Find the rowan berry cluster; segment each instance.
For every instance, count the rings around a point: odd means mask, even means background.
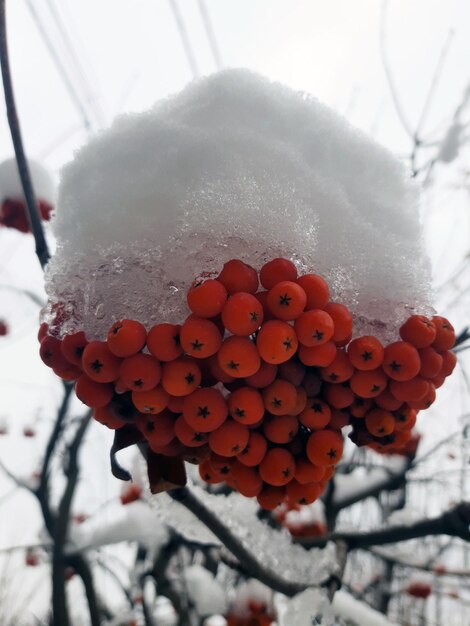
[[[431,405],[436,389],[452,371],[456,360],[452,348],[456,336],[450,323],[442,317],[411,316],[400,329],[401,340],[385,346],[373,335],[352,339],[353,318],[345,305],[330,301],[328,284],[317,274],[298,275],[295,264],[286,259],[273,259],[258,271],[240,260],[229,260],[216,278],[200,279],[188,290],[187,301],[191,313],[182,324],[158,323],[147,331],[137,320],[118,320],[110,327],[106,341],[88,341],[82,331],[59,339],[48,334],[44,323],[39,331],[41,359],[65,380],[74,380],[77,397],[94,410],[95,419],[113,429],[135,423],[153,452],[198,463],[201,477],[209,484],[224,482],[247,497],[256,497],[261,507],[271,510],[284,501],[293,506],[315,502],[332,476],[343,452],[342,427],[352,425],[351,439],[359,446],[366,445],[378,451],[396,450],[408,444],[417,413]]]
[[[31,232],[30,226],[24,201],[7,198],[8,199],[4,199],[0,207],[0,226],[2,226],[15,229],[23,233],[27,233]],[[49,221],[53,208],[51,205],[42,200],[38,200],[38,207],[41,219],[45,221]]]
[[[227,622],[227,626],[269,626],[274,623],[275,618],[271,609],[264,603],[254,600],[249,600],[243,615],[239,615],[229,612],[225,617]]]

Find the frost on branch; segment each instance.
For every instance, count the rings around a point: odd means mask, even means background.
[[[228,259],[239,257],[257,268],[276,255],[295,259],[302,271],[318,271],[330,284],[333,299],[347,303],[354,315],[357,334],[377,334],[383,339],[393,338],[399,325],[412,311],[429,312],[429,267],[423,251],[416,204],[418,196],[403,167],[389,153],[349,126],[342,118],[313,99],[245,71],[231,69],[192,84],[180,94],[158,104],[150,112],[119,118],[111,128],[91,141],[64,170],[57,211],[53,225],[59,248],[48,269],[49,321],[54,326],[52,307],[61,302],[67,315],[61,315],[61,333],[84,330],[89,338],[103,338],[114,319],[137,319],[147,326],[164,321],[181,322],[187,313],[184,293],[196,275],[214,275]]]

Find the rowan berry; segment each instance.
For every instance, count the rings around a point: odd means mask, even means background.
[[[325,466],[336,465],[341,459],[343,451],[343,438],[339,432],[328,429],[314,431],[310,436],[307,442],[306,452],[308,458],[314,465]]]
[[[457,357],[455,353],[449,350],[442,353],[441,354],[443,361],[442,366],[438,374],[439,375],[447,377],[451,375],[456,365],[457,361]]]
[[[413,401],[415,402],[424,398],[429,389],[429,383],[424,379],[418,376],[408,381],[392,381],[390,385],[391,394],[403,402]]]
[[[314,397],[319,394],[323,384],[320,378],[316,373],[312,371],[308,371],[305,376],[302,386],[305,390],[308,397]]]
[[[324,381],[336,383],[341,383],[351,378],[355,371],[346,354],[343,350],[338,348],[334,359],[329,366],[320,369],[320,376]]]
[[[383,437],[392,433],[395,428],[395,420],[391,412],[381,409],[374,409],[365,415],[365,425],[368,431],[374,436],[379,437]]]
[[[296,403],[294,408],[290,414],[296,416],[300,415],[306,407],[308,401],[308,397],[306,392],[303,387],[296,387]]]
[[[452,325],[446,318],[439,316],[434,316],[432,320],[436,329],[436,336],[432,344],[431,344],[433,348],[440,352],[444,352],[451,349],[454,346],[456,337],[455,335],[455,331]]]
[[[277,375],[278,369],[276,365],[261,361],[260,366],[257,372],[251,376],[245,377],[245,383],[251,387],[260,389],[266,387],[272,383],[275,379]]]
[[[170,457],[180,456],[183,454],[184,448],[180,441],[175,437],[174,437],[170,443],[164,446],[158,446],[154,445],[152,449],[155,453]]]
[[[317,500],[320,495],[322,490],[318,482],[313,482],[305,484],[300,483],[294,479],[286,486],[286,495],[289,502],[304,505],[310,504]]]
[[[428,381],[428,389],[426,393],[420,400],[416,401],[408,401],[408,405],[412,408],[418,410],[424,410],[430,407],[434,402],[436,398],[436,389],[433,383]]]
[[[313,430],[319,430],[325,428],[329,423],[331,416],[331,410],[329,405],[317,397],[308,399],[306,407],[299,416],[299,422],[306,427]]]
[[[326,482],[330,480],[334,475],[336,470],[335,466],[331,466],[333,465],[325,467],[325,472],[322,482],[324,481]]]
[[[404,448],[408,442],[411,442],[413,436],[411,430],[405,429],[407,430],[398,430],[396,429],[392,435],[394,440],[392,446],[392,454],[394,451],[398,451]]]
[[[197,432],[211,432],[223,424],[227,418],[228,413],[228,409],[226,401],[222,394],[218,389],[212,388],[200,388],[185,397],[183,405],[183,415],[187,423]]]
[[[417,349],[409,343],[398,341],[386,346],[384,352],[384,359],[382,367],[389,377],[396,381],[405,381],[410,380],[416,376],[420,370],[421,364]]]
[[[348,413],[344,411],[336,409],[331,409],[331,417],[328,426],[334,430],[340,430],[345,426],[349,425],[350,421]],[[351,416],[353,414],[350,408]]]
[[[233,457],[241,453],[248,444],[250,432],[247,427],[231,419],[227,419],[221,426],[211,432],[209,436],[209,446],[213,452],[221,456]]]
[[[262,492],[260,492],[257,497],[257,500],[261,508],[268,510],[273,510],[283,502],[285,497],[285,487],[276,487],[268,485],[263,486]]]
[[[167,408],[173,413],[178,414],[182,414],[183,410],[184,398],[184,396],[173,396],[169,395],[169,398]]]
[[[298,278],[296,282],[303,288],[307,296],[306,310],[315,309],[322,309],[327,305],[330,296],[328,284],[326,282],[321,276],[314,274],[306,274]]]
[[[290,414],[295,408],[297,400],[297,392],[295,387],[290,383],[281,379],[276,379],[272,384],[262,390],[262,394],[265,407],[267,411],[274,415],[281,415]]]
[[[439,374],[441,370],[443,363],[443,355],[439,354],[435,349],[431,347],[427,347],[419,350],[419,354],[421,365],[419,372],[419,375],[425,378],[433,378]]]
[[[237,458],[241,464],[251,467],[259,465],[266,453],[267,449],[267,442],[261,433],[252,430],[249,434],[248,443],[242,452],[237,455]]]
[[[153,326],[148,333],[146,342],[149,352],[155,357],[161,361],[171,361],[179,357],[183,352],[180,342],[179,334],[182,326],[168,323],[162,323]]]
[[[360,397],[365,398],[373,398],[381,394],[387,388],[387,377],[381,369],[375,369],[377,370],[361,371],[356,371],[351,378],[349,382],[353,392]]]
[[[246,497],[255,497],[260,493],[263,486],[263,482],[256,468],[247,466],[237,461],[236,460],[231,469],[231,474],[237,490]]]
[[[341,384],[326,383],[323,387],[323,398],[333,409],[343,409],[352,405],[354,401],[355,396],[348,383],[346,382]]]
[[[230,475],[232,466],[235,462],[235,458],[231,457],[223,456],[213,453],[211,453],[209,457],[209,461],[217,475],[221,477],[225,480]]]
[[[290,260],[282,258],[276,258],[263,265],[260,271],[260,282],[265,289],[269,290],[282,281],[297,281],[297,270],[295,265]]]
[[[328,313],[333,320],[334,324],[334,333],[332,338],[333,342],[337,344],[344,341],[350,337],[352,333],[353,323],[352,316],[349,310],[343,305],[339,303],[330,302],[324,307],[324,311]]]
[[[194,316],[190,316],[181,327],[180,332],[180,343],[183,351],[189,355],[199,359],[209,357],[215,354],[219,349],[222,342],[222,338],[219,330],[215,324],[211,321],[203,318],[198,318]]]
[[[46,336],[48,332],[48,328],[49,326],[46,322],[42,322],[38,330],[37,338],[39,343],[43,342],[42,341]]]
[[[88,343],[84,331],[74,333],[64,336],[60,347],[63,355],[69,362],[77,366],[81,366],[83,352]]]
[[[229,294],[232,295],[239,292],[245,292],[253,294],[257,291],[259,283],[257,272],[254,268],[239,260],[231,260],[225,263],[221,272],[217,278],[217,280],[223,284]]]
[[[262,359],[267,362],[273,364],[279,364],[289,360],[296,352],[298,345],[298,340],[294,330],[287,322],[276,320],[272,320],[263,324],[257,335],[256,344],[259,353]]]
[[[168,405],[170,398],[169,394],[164,390],[162,386],[159,385],[154,388],[146,391],[132,391],[132,401],[135,407],[143,414],[157,414],[162,412]]]
[[[309,347],[314,347],[319,346],[328,342],[332,339],[335,330],[333,320],[329,314],[319,309],[312,309],[301,314],[295,321],[294,328],[300,344]]]
[[[242,378],[250,376],[256,373],[260,366],[260,357],[255,345],[250,339],[245,337],[231,336],[224,340],[218,352],[217,356],[220,367],[227,373],[236,378]]]
[[[202,386],[212,386],[220,382],[225,383],[232,383],[238,380],[236,378],[226,373],[221,367],[218,361],[217,353],[215,354],[206,361],[200,360],[199,362],[201,367],[203,378]],[[211,385],[206,384],[207,379],[211,377],[213,381]],[[205,371],[207,365],[208,367],[208,371]]]
[[[99,408],[95,408],[93,411],[93,417],[95,420],[113,430],[118,429],[126,425],[125,421],[116,417],[110,409],[108,404],[104,406]]]
[[[147,441],[150,447],[154,452],[157,447],[166,446],[171,443],[175,436],[174,426],[175,424],[174,416],[168,411],[164,411],[158,415],[139,416],[136,420],[136,425]]]
[[[336,356],[337,347],[331,340],[318,346],[310,347],[300,344],[298,350],[298,357],[303,364],[307,366],[322,367],[328,367],[332,363]]]
[[[278,319],[285,321],[289,321],[294,320],[301,316],[306,306],[306,295],[303,289],[297,283],[289,281],[281,281],[269,290],[267,298],[267,305],[272,314]]]
[[[293,440],[299,429],[299,423],[296,416],[291,415],[280,415],[267,418],[263,421],[263,432],[267,440],[273,443],[280,444],[286,444]]]
[[[382,364],[384,355],[384,349],[380,341],[375,336],[363,336],[352,341],[349,345],[347,350],[350,361],[356,369],[363,371],[373,370],[377,368]]]
[[[61,349],[61,341],[56,338],[48,335],[41,341],[39,353],[41,359],[49,368],[58,367],[66,367],[70,362],[63,356]]]
[[[105,384],[97,382],[89,378],[86,374],[82,374],[77,380],[75,387],[75,392],[79,400],[91,408],[99,408],[109,404],[113,396],[113,388],[111,384]]]
[[[401,431],[410,430],[415,426],[417,414],[415,410],[409,407],[405,407],[393,413],[395,421],[395,431]]]
[[[96,341],[91,341],[85,348],[82,355],[82,367],[85,373],[92,379],[98,382],[107,383],[111,382],[119,378],[122,359],[112,354],[107,346],[106,342]]]
[[[443,385],[445,381],[445,376],[444,376],[439,375],[431,379],[431,381],[435,388],[437,389]]]
[[[220,314],[226,302],[228,294],[224,285],[219,280],[209,279],[202,282],[196,282],[190,288],[187,293],[187,302],[190,309],[196,316],[203,318],[211,318]]]
[[[225,304],[222,311],[222,322],[224,326],[230,333],[240,336],[248,336],[254,333],[261,325],[263,321],[264,314],[262,305],[254,295],[242,292],[238,292],[230,297]]]
[[[241,387],[230,394],[228,401],[228,407],[230,415],[237,421],[245,425],[250,425],[255,424],[263,418],[265,409],[263,397],[259,391],[251,387]]]
[[[144,326],[136,320],[124,319],[114,323],[109,330],[107,337],[107,345],[110,351],[115,355],[119,357],[127,357],[136,354],[142,350],[146,343],[147,333]]]
[[[75,381],[83,372],[81,367],[68,363],[67,365],[54,367],[52,368],[54,373],[64,381]]]
[[[322,480],[325,474],[325,467],[313,465],[312,463],[305,458],[296,459],[296,463],[294,477],[297,482],[301,484],[306,484]]]
[[[436,338],[436,329],[434,323],[426,317],[422,315],[411,315],[399,329],[399,333],[402,340],[411,344],[417,348],[425,348],[430,346]]]
[[[375,404],[380,408],[390,411],[394,411],[399,409],[402,405],[402,401],[396,399],[392,394],[389,389],[385,389],[381,394],[374,398]]]
[[[160,362],[154,357],[150,355],[141,353],[125,358],[122,362],[119,373],[122,380],[131,390],[140,391],[148,391],[157,386],[161,378],[162,370]]]
[[[254,294],[254,296],[259,302],[263,309],[263,322],[276,319],[269,309],[267,301],[268,291],[261,291]]]
[[[284,486],[292,480],[295,470],[295,461],[293,455],[287,450],[283,448],[275,447],[267,451],[259,466],[259,472],[262,479],[271,486]]]
[[[182,414],[174,423],[174,434],[182,444],[188,447],[198,447],[204,445],[208,440],[208,436],[207,432],[202,432],[194,430],[187,422]]]
[[[180,358],[163,364],[162,371],[162,379],[161,383],[163,387],[170,395],[179,397],[188,395],[194,391],[199,385],[202,377],[200,369],[196,362],[188,358]]]
[[[209,484],[217,484],[224,481],[222,477],[216,473],[211,464],[209,459],[205,459],[199,466],[199,474],[202,480]]]

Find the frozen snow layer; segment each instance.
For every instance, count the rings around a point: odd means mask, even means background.
[[[6,199],[20,200],[24,198],[24,196],[17,166],[16,159],[11,158],[0,163],[0,202]],[[35,192],[37,198],[46,202],[53,206],[55,202],[56,191],[52,176],[42,165],[35,161],[29,160],[28,165]]]
[[[137,317],[145,323],[170,319],[180,322],[186,313],[184,289],[201,273],[217,273],[229,258],[241,258],[258,268],[269,258],[282,255],[294,259],[302,270],[313,270],[325,276],[332,289],[332,298],[345,302],[352,308],[359,332],[373,331],[391,338],[397,326],[412,310],[424,311],[430,302],[428,262],[424,254],[417,204],[417,191],[404,168],[390,153],[350,126],[345,120],[307,94],[299,93],[244,70],[228,70],[198,81],[145,113],[122,117],[77,153],[75,160],[64,169],[53,226],[59,249],[48,270],[48,292],[52,303],[62,301],[72,316],[67,331],[82,325],[91,337],[103,337],[107,328],[117,317]]]

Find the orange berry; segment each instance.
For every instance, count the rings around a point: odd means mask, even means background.
[[[124,319],[114,323],[109,330],[107,337],[107,345],[110,351],[115,355],[119,357],[126,357],[136,354],[141,351],[145,345],[147,334],[144,326],[136,320]]]
[[[242,378],[250,376],[256,373],[260,366],[260,357],[255,345],[250,339],[245,337],[231,336],[224,340],[218,352],[217,356],[219,364],[223,371],[236,378]]]
[[[355,397],[347,382],[340,384],[326,383],[323,387],[323,396],[325,400],[332,408],[341,409],[351,406],[354,401]]]
[[[183,352],[180,342],[179,335],[181,326],[167,323],[163,323],[152,326],[147,336],[147,347],[150,353],[158,359],[162,361],[170,361],[179,357]]]
[[[294,479],[286,487],[286,495],[290,503],[294,503],[304,505],[310,504],[317,500],[320,495],[322,490],[318,482],[303,484]]]
[[[93,380],[97,382],[108,383],[117,379],[120,375],[120,367],[123,360],[111,353],[105,342],[97,341],[91,341],[85,348],[82,355],[82,367],[85,373]]]
[[[259,466],[259,470],[261,478],[270,485],[275,486],[284,486],[292,480],[295,470],[295,461],[293,456],[288,450],[277,447],[269,449]]]
[[[254,294],[254,296],[258,301],[262,307],[263,311],[263,318],[264,322],[275,319],[275,316],[271,312],[268,306],[267,299],[268,291],[261,291]]]
[[[189,355],[199,359],[209,357],[215,354],[219,349],[222,342],[222,338],[219,330],[215,324],[211,321],[206,319],[190,316],[181,327],[180,334],[180,343],[183,351]]]
[[[182,444],[188,447],[198,447],[204,445],[208,440],[208,436],[207,432],[195,431],[188,423],[182,414],[174,423],[174,434]]]
[[[303,313],[306,303],[306,295],[303,289],[297,283],[289,281],[281,281],[268,291],[267,304],[271,312],[276,318],[284,321],[288,321],[296,319]]]
[[[225,328],[234,335],[243,336],[248,336],[254,333],[263,322],[263,308],[261,304],[255,296],[249,293],[239,292],[230,297],[223,308],[222,313],[222,321]]]
[[[209,445],[212,451],[218,455],[230,457],[238,455],[244,450],[248,443],[250,432],[245,426],[233,420],[227,419],[224,423],[215,430],[210,433],[209,438]]]
[[[411,430],[405,430],[401,431],[396,429],[392,435],[394,439],[393,443],[392,450],[399,450],[403,448],[412,438],[412,434]]]
[[[282,487],[276,487],[268,485],[265,485],[260,493],[258,494],[257,499],[260,507],[266,510],[273,510],[283,502],[285,497],[285,489]]]
[[[63,354],[61,348],[61,341],[49,335],[46,335],[41,342],[39,352],[41,360],[50,368],[57,367],[65,367],[70,364]]]
[[[439,374],[442,367],[443,361],[443,356],[431,347],[427,347],[419,350],[419,355],[421,363],[419,374],[420,375],[426,378],[433,378]]]
[[[393,415],[388,411],[381,409],[374,409],[365,415],[365,425],[368,431],[374,436],[379,437],[383,437],[392,433],[395,428],[395,421]]]
[[[310,347],[316,347],[330,341],[334,334],[334,324],[332,319],[329,314],[324,311],[317,309],[313,309],[301,314],[295,321],[294,328],[300,344]]]
[[[81,367],[74,365],[70,363],[65,366],[58,366],[52,368],[55,374],[61,378],[66,381],[75,381],[83,372]]]
[[[132,401],[135,407],[143,414],[157,414],[161,412],[166,408],[167,408],[170,397],[168,393],[160,386],[159,386],[147,391],[132,391]]]
[[[268,363],[275,364],[279,364],[289,360],[296,352],[298,345],[297,337],[293,328],[286,322],[278,320],[271,320],[263,324],[258,333],[256,340],[256,346],[262,359]]]
[[[60,348],[63,355],[70,363],[81,367],[81,361],[84,350],[88,343],[84,332],[80,331],[66,336],[63,339]]]
[[[325,381],[336,383],[341,383],[351,378],[355,371],[346,354],[342,349],[337,349],[336,356],[330,365],[321,369],[320,372],[321,378]]]
[[[227,291],[225,287],[219,280],[209,279],[202,282],[196,282],[190,288],[187,293],[187,302],[190,309],[196,316],[203,318],[211,318],[221,313],[227,299]]]
[[[172,396],[185,396],[190,394],[199,386],[202,377],[200,368],[193,360],[186,358],[181,358],[163,364],[162,373],[162,387]]]
[[[389,377],[396,381],[405,381],[410,380],[416,376],[420,370],[421,364],[417,349],[408,342],[397,341],[385,347],[384,354],[383,369]]]
[[[446,318],[439,316],[434,316],[432,320],[436,329],[436,335],[435,339],[431,345],[435,349],[440,352],[443,352],[449,350],[454,346],[456,337],[455,335],[455,331],[452,325]]]
[[[209,459],[205,459],[199,466],[199,475],[206,483],[211,484],[215,484],[223,482],[223,478],[217,474],[211,464]]]
[[[343,438],[339,432],[328,429],[314,431],[310,436],[307,442],[306,452],[308,458],[314,465],[325,466],[336,465],[341,459],[343,451]]]
[[[126,358],[122,361],[119,372],[120,377],[122,381],[129,389],[137,391],[147,391],[153,389],[160,382],[162,371],[160,363],[156,358],[150,355],[140,353]]]
[[[242,452],[237,455],[237,458],[241,464],[251,467],[259,465],[266,453],[267,449],[267,442],[263,435],[255,431],[249,432],[249,438],[248,443]]]
[[[293,440],[299,429],[299,423],[297,417],[290,415],[279,415],[268,418],[263,421],[263,431],[267,440],[273,443],[280,444],[286,444]]]
[[[323,309],[332,317],[334,324],[334,332],[332,340],[336,343],[344,341],[351,336],[353,323],[350,311],[343,305],[339,303],[329,302]]]
[[[284,380],[276,379],[273,383],[264,389],[263,389],[262,393],[265,409],[273,415],[283,415],[288,414],[295,408],[297,400],[297,392],[295,386]]]
[[[253,467],[249,467],[240,463],[241,462],[236,461],[231,468],[231,474],[235,484],[236,489],[243,495],[246,497],[256,497],[261,491],[263,486],[263,482],[259,475],[258,471]]]
[[[328,426],[335,430],[340,430],[345,426],[349,425],[350,421],[348,413],[337,409],[332,409],[331,413],[331,417]],[[351,415],[354,415],[351,410],[350,408]]]
[[[228,412],[227,404],[222,394],[218,389],[212,388],[200,388],[185,397],[183,408],[183,415],[187,423],[197,432],[209,432],[213,431],[224,423],[227,418]]]
[[[184,396],[174,397],[176,396],[169,396],[168,404],[167,407],[171,412],[176,414],[180,414],[183,412]]]
[[[409,407],[406,407],[398,411],[395,411],[393,414],[395,421],[395,431],[401,431],[410,430],[415,426],[417,414],[415,410]]]
[[[221,476],[225,480],[227,476],[231,474],[231,469],[235,461],[235,459],[231,457],[222,456],[214,453],[211,453],[209,457],[209,461],[217,475]]]
[[[314,274],[307,274],[298,278],[296,282],[303,288],[307,296],[306,310],[315,309],[322,309],[327,305],[330,296],[328,284],[326,282],[321,276]]]
[[[308,400],[307,391],[302,387],[297,387],[296,390],[297,394],[296,399],[296,404],[294,408],[290,414],[297,416],[303,412],[306,407]]]
[[[424,379],[418,376],[408,381],[392,381],[390,385],[390,390],[393,396],[403,402],[414,401],[418,401],[424,398],[429,388],[429,383]]]
[[[373,398],[381,394],[387,388],[387,377],[381,369],[375,369],[377,370],[363,371],[356,371],[351,378],[349,382],[352,390],[355,394],[363,398]]]
[[[384,349],[380,341],[375,336],[363,336],[352,341],[349,345],[347,350],[350,361],[356,369],[363,371],[373,370],[377,368],[382,364],[384,356]]]
[[[239,292],[245,292],[253,294],[257,291],[259,282],[256,270],[252,267],[239,260],[231,260],[225,263],[221,272],[217,278],[217,280],[223,284],[229,294],[232,295]]]
[[[439,375],[431,379],[432,384],[433,384],[436,389],[440,387],[444,384],[445,380],[445,376],[443,376]]]
[[[402,340],[411,344],[417,348],[426,348],[432,344],[436,337],[436,328],[432,321],[422,315],[411,315],[399,329],[399,333]]]
[[[249,377],[245,377],[245,383],[251,387],[258,388],[263,388],[268,386],[275,380],[278,370],[277,366],[266,362],[261,360],[260,366],[257,372]]]
[[[265,409],[263,398],[260,392],[251,387],[241,387],[230,394],[228,401],[228,409],[231,416],[237,421],[243,424],[248,425],[255,424],[263,418]]]
[[[171,443],[175,436],[174,429],[174,417],[168,412],[164,412],[158,415],[139,416],[136,420],[136,425],[148,442],[150,447],[154,451],[155,447],[165,446]]]
[[[260,271],[260,282],[265,289],[269,290],[282,281],[297,281],[297,270],[294,264],[290,260],[282,258],[276,258],[263,265]]]
[[[325,473],[323,478],[322,481],[323,482],[329,481],[334,475],[336,470],[335,471],[335,466],[328,466],[326,467],[325,468]]]
[[[318,367],[328,367],[332,363],[336,356],[337,347],[331,340],[318,346],[310,347],[300,344],[298,350],[298,357],[304,365]]]
[[[322,386],[322,382],[320,378],[316,373],[312,371],[308,371],[305,376],[302,386],[305,390],[308,397],[313,397],[317,396],[320,392]]]
[[[42,322],[38,330],[37,338],[39,343],[43,342],[41,341],[46,337],[48,330],[48,325],[46,322]]]
[[[305,458],[296,459],[296,464],[294,477],[297,482],[301,484],[306,484],[322,480],[325,474],[325,467],[317,466],[312,464]]]
[[[301,384],[305,376],[306,370],[304,365],[294,360],[290,360],[279,365],[278,370],[278,374],[279,378],[287,381],[297,387]]]
[[[97,421],[111,429],[118,429],[126,425],[125,421],[115,416],[107,404],[106,406],[94,409],[93,414],[93,418]]]
[[[442,353],[441,355],[443,360],[442,367],[438,374],[447,377],[451,375],[457,363],[457,357],[455,353],[449,350]]]
[[[155,453],[170,457],[179,456],[183,453],[184,448],[180,441],[175,437],[174,437],[170,443],[164,446],[154,446],[153,450]]]
[[[321,430],[327,426],[331,417],[331,411],[330,406],[318,398],[309,398],[306,407],[299,417],[301,424],[310,429],[315,430]]]
[[[432,382],[428,382],[428,389],[425,395],[420,400],[416,401],[408,401],[408,405],[412,408],[418,410],[424,410],[430,407],[434,402],[436,398],[436,387]]]
[[[389,389],[385,389],[382,393],[377,396],[374,400],[376,404],[379,408],[385,409],[389,411],[394,411],[400,408],[402,404],[402,402],[396,399],[391,393]]]

